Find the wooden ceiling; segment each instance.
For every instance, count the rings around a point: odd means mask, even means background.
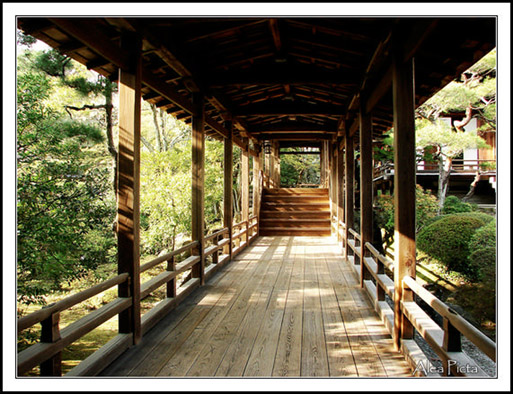
[[[120,47],[120,38],[126,34],[136,35],[143,41],[143,98],[188,122],[192,119],[192,92],[204,92],[206,99],[206,134],[216,137],[227,136],[225,121],[233,121],[236,144],[244,144],[242,137],[248,137],[256,143],[269,138],[292,142],[305,141],[335,140],[346,133],[357,134],[360,99],[366,97],[365,111],[373,113],[373,135],[377,138],[392,126],[391,52],[396,45],[404,48],[405,58],[414,57],[415,71],[416,107],[422,103],[495,47],[496,21],[495,17],[398,18],[380,17],[240,18],[167,18],[132,17],[128,18],[58,18],[18,17],[18,28],[39,39],[101,74],[116,81],[118,74],[117,69],[127,64],[128,55]]]

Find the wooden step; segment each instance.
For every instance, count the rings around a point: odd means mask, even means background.
[[[260,235],[265,236],[330,236],[331,232],[329,228],[328,229],[322,228],[291,228],[269,227],[261,227],[259,233]]]
[[[263,202],[286,203],[321,203],[321,202],[325,203],[329,203],[329,199],[326,198],[326,196],[312,195],[265,195],[262,200]]]
[[[261,219],[260,226],[263,227],[269,227],[292,228],[325,228],[330,229],[330,219],[283,219],[275,218],[273,219],[267,218],[265,219]]]
[[[263,220],[269,218],[280,218],[286,219],[284,218],[295,219],[330,219],[330,214],[329,210],[323,211],[272,211],[262,210],[260,213],[260,219]]]
[[[301,211],[328,211],[329,213],[330,208],[329,203],[282,203],[284,204],[276,203],[271,203],[262,203],[261,211],[282,211],[280,212],[290,211],[294,212]]]
[[[329,192],[327,188],[286,188],[272,189],[264,188],[264,195],[271,195],[269,194],[276,195],[321,195],[328,196]]]

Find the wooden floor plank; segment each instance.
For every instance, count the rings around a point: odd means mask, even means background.
[[[287,241],[287,246],[283,253],[277,255],[277,263],[281,263],[281,268],[270,298],[268,306],[262,319],[263,323],[261,326],[250,356],[243,374],[243,376],[271,376],[273,368],[277,345],[285,307],[293,262],[290,256],[293,246],[294,237],[283,237]],[[277,237],[279,239],[283,238]]]
[[[348,338],[353,354],[357,371],[359,377],[385,377],[386,373],[368,334],[360,311],[362,308],[361,300],[357,294],[362,292],[354,275],[351,271],[340,269],[341,261],[328,257],[327,260],[331,275],[334,276],[342,275],[344,281],[340,287],[340,282],[334,280],[335,292],[339,301],[342,314]],[[363,305],[368,309],[372,308],[367,301],[367,303]]]
[[[247,262],[240,264],[230,264],[223,270],[217,273],[210,279],[206,285],[197,289],[174,310],[165,318],[159,323],[159,327],[152,328],[142,339],[138,346],[133,346],[126,352],[113,364],[102,371],[101,376],[129,376],[140,364],[150,362],[147,357],[163,356],[162,352],[157,349],[161,343],[165,343],[166,338],[185,317],[193,310],[194,306],[201,302],[205,297],[209,297],[210,292],[219,287],[236,280],[237,275],[231,276],[238,271],[246,268]],[[166,330],[162,330],[161,327],[166,327]]]
[[[346,260],[342,258],[335,239],[328,237],[286,237],[258,237],[252,245],[244,250],[230,263],[214,275],[205,286],[197,289],[180,305],[144,336],[140,344],[128,350],[103,372],[101,376],[154,376],[309,377],[333,376],[386,377],[412,376],[405,359],[394,350],[391,338],[359,284],[358,279]]]
[[[293,255],[294,263],[289,290],[285,307],[284,315],[280,332],[272,375],[283,377],[295,377],[300,376],[301,370],[302,327],[303,319],[303,300],[304,278],[304,256],[299,250],[299,246],[295,246]]]
[[[318,284],[317,269],[317,263],[319,254],[317,245],[308,245],[303,247],[305,257],[305,282],[304,289],[303,322],[302,355],[301,372],[301,376],[329,376],[329,371],[324,332],[324,326],[321,307],[320,293]]]
[[[236,265],[230,275],[225,276],[226,280],[221,280],[217,286],[206,294],[200,301],[191,307],[186,317],[175,327],[165,330],[169,333],[160,343],[156,349],[148,354],[140,363],[138,367],[131,371],[130,376],[153,376],[159,372],[169,360],[173,358],[175,353],[182,349],[183,343],[187,340],[194,330],[206,317],[216,305],[221,304],[234,297],[236,290],[233,290],[233,284],[250,275],[257,266],[255,262],[248,261]]]
[[[326,260],[326,257],[320,260],[318,272],[323,317],[327,351],[329,363],[329,370],[330,376],[357,376],[357,372],[350,343],[347,337],[347,333],[340,308],[337,300]]]
[[[213,376],[215,373],[225,353],[240,325],[247,313],[253,313],[253,310],[260,297],[262,289],[269,294],[274,284],[273,280],[277,277],[279,266],[273,263],[271,254],[274,249],[269,249],[267,264],[263,262],[259,262],[259,268],[249,280],[233,305],[229,308],[222,321],[215,329],[208,343],[198,355],[195,361],[187,373],[186,376]]]
[[[251,286],[253,278],[265,271],[268,265],[259,261],[255,261],[253,270],[248,271],[240,280],[234,281],[232,285],[213,307],[209,311],[205,317],[199,324],[194,327],[192,332],[180,346],[181,351],[176,353],[157,373],[158,376],[185,376],[187,372],[205,346],[210,346],[209,340],[218,325],[222,323],[227,313],[243,292],[244,288]],[[239,258],[244,258],[248,252],[246,248],[242,253]],[[271,253],[277,245],[274,242],[270,247]]]

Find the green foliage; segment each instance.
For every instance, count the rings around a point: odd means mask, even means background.
[[[104,161],[103,136],[100,130],[92,126],[63,120],[60,114],[50,109],[46,103],[52,93],[50,79],[42,74],[30,72],[18,75],[17,96],[17,130],[18,134],[17,155],[18,160],[17,173],[17,211],[18,221],[17,246],[18,300],[23,303],[43,302],[45,295],[61,288],[62,284],[82,276],[99,265],[112,259],[115,252],[115,240],[111,231],[112,222],[115,213],[110,182],[111,171]]]
[[[495,283],[496,263],[496,221],[494,218],[486,225],[480,228],[476,231],[469,244],[469,248],[471,252],[469,259],[471,263],[476,269],[478,273],[478,277],[484,282],[489,281]]]
[[[471,204],[463,202],[457,197],[455,196],[448,196],[445,201],[444,204],[442,212],[444,214],[449,214],[467,212],[472,212],[473,208]]]
[[[485,148],[489,147],[483,139],[477,135],[476,131],[468,132],[456,132],[446,123],[440,120],[431,121],[426,119],[416,119],[416,144],[418,148],[434,147],[438,147],[438,152],[449,158],[454,158],[462,153],[465,149],[481,148]]]
[[[470,265],[469,259],[470,251],[469,245],[472,238],[477,229],[488,223],[482,215],[489,216],[485,214],[480,215],[476,213],[463,213],[446,215],[440,219],[421,229],[417,236],[417,248],[434,257],[447,266],[448,269],[459,272],[471,278],[475,278],[477,274],[476,268]]]
[[[388,245],[391,244],[394,233],[394,216],[395,212],[394,205],[394,199],[392,195],[382,194],[375,199],[376,218],[378,226],[385,230],[384,242]],[[427,224],[430,220],[436,216],[438,204],[436,197],[432,195],[429,191],[424,191],[420,185],[416,185],[416,230],[417,232]]]
[[[318,184],[320,180],[320,166],[319,155],[307,154],[289,154],[280,156],[280,179],[282,187],[297,187],[302,184]],[[291,148],[290,151],[294,151],[301,152],[300,148]]]
[[[386,163],[393,162],[394,158],[394,150],[393,152],[394,143],[393,128],[385,132],[381,144],[373,144],[373,157],[375,161],[383,164]]]

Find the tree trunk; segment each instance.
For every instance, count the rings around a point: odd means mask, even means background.
[[[159,152],[163,151],[162,150],[162,144],[160,127],[158,121],[158,119],[157,108],[155,104],[151,104],[151,107],[155,129],[156,141],[156,150]]]
[[[112,89],[108,86],[104,91],[105,102],[106,120],[106,131],[108,147],[108,150],[113,160],[114,175],[113,180],[113,187],[114,195],[117,196],[117,150],[115,146],[113,135],[113,119],[112,111],[113,113],[112,93]]]
[[[442,212],[445,200],[447,194],[449,181],[452,164],[453,159],[449,157],[446,158],[445,165],[442,155],[440,155],[439,162],[439,172],[438,193],[439,203],[438,214],[439,216]]]
[[[167,145],[166,132],[166,113],[162,108],[160,111],[161,124],[162,144],[162,149],[163,151],[167,151],[168,149]]]
[[[474,195],[477,184],[480,180],[481,176],[481,173],[479,167],[478,168],[473,181],[470,186],[469,192],[463,197],[462,201],[465,202],[466,202]]]

